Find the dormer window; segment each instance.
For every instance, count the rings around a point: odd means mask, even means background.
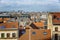
[[[44,26],[44,29],[47,29],[47,26]]]
[[[23,34],[27,31],[23,29],[21,33]]]
[[[20,32],[23,34],[26,32],[24,31]]]
[[[32,32],[33,35],[37,34],[35,33],[37,32]]]
[[[57,20],[60,20],[60,18],[57,18]]]
[[[53,19],[54,19],[58,16],[53,15]]]
[[[44,35],[47,35],[47,32],[43,32]]]

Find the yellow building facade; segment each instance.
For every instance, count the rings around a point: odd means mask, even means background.
[[[53,13],[49,13],[48,16],[48,28],[51,29],[51,33],[52,37],[51,35],[52,40],[60,40],[60,22],[59,17],[60,19],[60,13],[58,12],[59,13],[55,12],[51,12]]]

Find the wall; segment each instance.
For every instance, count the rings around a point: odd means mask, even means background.
[[[17,40],[18,36],[18,30],[0,30],[0,40]],[[1,37],[1,33],[5,33],[5,36],[4,37],[6,38],[2,39]],[[16,33],[16,38],[12,38],[12,34],[12,33]],[[9,33],[10,33],[10,36],[11,38],[7,38],[6,34]]]

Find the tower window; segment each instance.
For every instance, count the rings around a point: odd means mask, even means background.
[[[55,27],[55,31],[58,31],[58,27]]]

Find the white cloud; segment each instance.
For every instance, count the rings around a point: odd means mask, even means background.
[[[6,5],[10,4],[14,4],[23,5],[36,5],[34,4],[40,5],[44,5],[48,4],[57,3],[60,1],[56,0],[14,0],[16,1],[8,0],[9,1],[5,0],[1,0],[0,3],[3,4],[8,4]]]
[[[40,11],[42,10],[42,11],[44,10],[45,11],[45,10],[52,10],[52,9],[55,10],[55,9],[57,10],[60,9],[60,1],[59,0],[2,0],[0,1],[0,10],[1,10],[1,8],[3,8],[4,7],[5,8],[6,7],[10,8],[9,6],[11,6],[12,7],[12,10],[15,7],[15,8],[18,8],[19,5],[19,9],[20,7],[23,8],[24,10],[27,10],[28,9],[29,10],[30,9],[31,10],[32,9],[33,10],[34,9],[34,10],[37,10],[38,9],[38,10],[40,10]],[[23,6],[21,7],[22,4]],[[33,5],[32,7],[31,5]],[[37,5],[37,7],[35,7]],[[27,6],[29,6],[29,8]],[[34,8],[37,8],[37,9]],[[15,5],[17,5],[15,6]],[[30,5],[30,6],[29,6]],[[40,8],[40,9],[39,9]]]
[[[22,1],[16,1],[17,4],[29,5],[39,4],[40,5],[50,4],[54,3],[58,3],[58,0],[43,0],[45,1],[37,0],[24,0]]]

